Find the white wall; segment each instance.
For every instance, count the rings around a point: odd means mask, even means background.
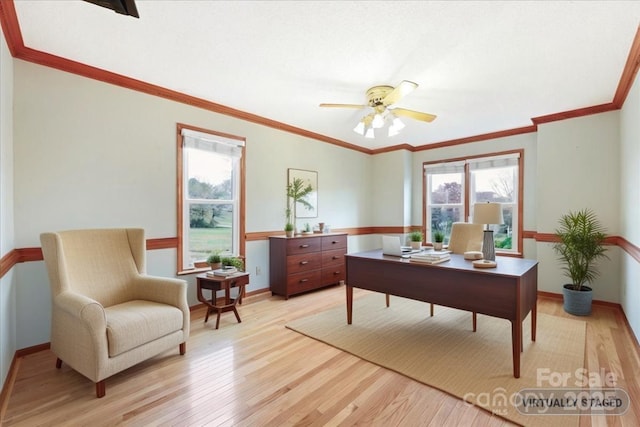
[[[635,81],[630,91],[620,114],[620,190],[622,195],[620,207],[620,235],[635,246],[640,248],[640,120],[640,84],[637,76]],[[620,301],[629,322],[636,336],[640,341],[640,264],[628,254],[624,253],[621,257],[621,278]]]
[[[372,201],[370,208],[372,215],[372,222],[368,225],[379,226],[401,226],[410,225],[410,221],[405,212],[405,158],[410,154],[403,150],[399,150],[381,154],[371,157],[372,171],[371,181]]]
[[[593,210],[611,235],[620,235],[619,208],[620,204],[619,177],[619,111],[613,111],[545,124],[539,126],[537,144],[538,154],[536,188],[537,231],[543,233],[554,233],[561,214],[585,208]],[[593,282],[594,299],[615,302],[620,302],[620,248],[611,246],[607,253],[611,260],[600,262],[601,276]],[[562,285],[570,282],[562,273],[551,243],[537,243],[537,254],[539,262],[538,286],[540,290],[561,293]]]
[[[361,153],[170,101],[15,59],[15,247],[39,247],[39,234],[43,231],[90,227],[140,226],[145,228],[148,238],[176,237],[176,123],[182,123],[240,136],[246,138],[246,232],[283,230],[285,219],[287,168],[294,168],[318,171],[319,217],[309,222],[323,221],[333,228],[369,226],[372,220],[370,193],[371,185],[370,156]],[[20,348],[48,341],[49,319],[49,292],[43,262],[33,262],[16,266],[19,284],[18,313],[22,313],[17,324]],[[268,287],[268,241],[253,241],[246,245],[247,269],[253,274],[248,291]],[[150,274],[174,276],[176,269],[176,250],[148,251],[148,270]],[[189,303],[196,304],[194,277],[182,276],[189,281]],[[357,247],[368,244],[365,239],[349,239]],[[256,276],[256,267],[262,272]]]
[[[13,112],[13,60],[7,47],[4,35],[0,30],[0,258],[6,255],[14,249],[13,198]],[[12,269],[4,277],[0,278],[0,386],[5,382],[10,364],[16,349],[16,339],[15,296],[16,280]]]

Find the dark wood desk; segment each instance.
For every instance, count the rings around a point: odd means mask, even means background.
[[[450,261],[435,265],[421,264],[397,257],[383,255],[381,250],[346,255],[346,287],[347,323],[352,324],[353,288],[360,288],[478,313],[509,320],[512,327],[513,374],[515,378],[520,378],[520,354],[523,348],[522,335],[522,322],[531,311],[531,339],[535,342],[536,332],[537,286],[537,261],[533,260],[507,257],[497,257],[497,268],[476,268],[461,255],[452,254]]]
[[[201,274],[196,276],[197,282],[197,296],[198,300],[207,306],[207,312],[205,318],[205,324],[208,320],[209,314],[213,312],[217,312],[216,327],[218,330],[221,312],[233,311],[238,322],[242,323],[236,307],[239,302],[241,304],[245,290],[245,286],[249,283],[249,273],[243,272],[228,277],[218,276],[210,276],[206,274]],[[224,290],[224,303],[220,306],[216,301],[216,291]],[[204,297],[202,290],[204,289],[210,290],[212,295],[210,300]],[[231,297],[231,288],[238,287],[238,294],[235,299]]]

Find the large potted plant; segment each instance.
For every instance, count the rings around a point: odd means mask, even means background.
[[[579,315],[587,315],[591,314],[592,296],[592,288],[588,286],[599,274],[597,262],[603,258],[608,258],[604,241],[606,237],[605,229],[596,216],[591,210],[585,209],[575,212],[570,212],[561,216],[559,220],[559,227],[556,231],[556,237],[560,240],[552,246],[559,257],[565,275],[571,279],[571,283],[563,285],[564,310],[570,314]]]

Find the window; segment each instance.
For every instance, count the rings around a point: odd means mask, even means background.
[[[243,207],[243,162],[244,140],[238,137],[211,132],[179,125],[178,140],[178,246],[179,250],[178,271],[186,271],[192,269],[200,262],[206,262],[207,257],[214,251],[222,254],[237,255],[242,253],[244,226],[240,220]]]
[[[451,223],[461,221],[471,222],[473,217],[473,207],[475,203],[488,202],[497,202],[502,204],[505,224],[489,225],[493,229],[497,251],[521,253],[521,198],[522,184],[521,175],[522,149],[514,152],[500,153],[494,155],[462,159],[456,159],[424,164],[425,180],[424,208],[427,240],[431,240],[434,230],[442,230],[445,235],[445,244],[450,239]]]

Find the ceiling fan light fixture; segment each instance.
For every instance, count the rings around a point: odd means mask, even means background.
[[[374,129],[378,129],[384,127],[385,123],[385,121],[384,119],[380,113],[376,113],[373,118],[372,125],[372,126]]]
[[[361,120],[356,126],[353,130],[360,135],[364,135],[365,133],[365,125],[363,120]]]
[[[369,139],[374,139],[375,137],[374,131],[373,127],[369,127],[366,131],[365,135],[364,136]]]
[[[398,132],[404,128],[405,126],[405,124],[397,117],[395,117],[392,122],[390,129],[393,128],[397,130]]]
[[[399,132],[400,130],[393,125],[391,125],[388,129],[388,136],[391,137],[395,136],[400,133]]]

